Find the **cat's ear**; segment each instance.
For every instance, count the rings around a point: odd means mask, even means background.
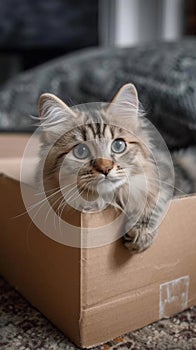
[[[137,91],[134,85],[130,83],[123,85],[114,97],[110,104],[109,105],[108,110],[112,115],[120,117],[137,117],[138,113],[138,104],[139,104]]]
[[[70,125],[74,117],[75,119],[75,114],[72,109],[67,106],[64,102],[54,95],[49,93],[45,93],[40,96],[38,106],[40,120],[41,122],[44,140],[50,142],[55,140],[53,139],[60,137],[62,132],[62,128],[66,130],[66,125]]]
[[[60,99],[54,95],[49,93],[45,93],[40,96],[38,104],[39,116],[41,120],[52,119],[57,119],[58,117],[62,117],[64,116],[66,118],[70,116],[75,116],[74,112]]]

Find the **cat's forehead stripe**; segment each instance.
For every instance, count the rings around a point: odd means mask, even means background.
[[[89,124],[85,127],[87,127],[87,130],[90,137],[88,138],[92,139],[95,139],[97,134],[96,135],[96,130],[94,125],[93,124]]]
[[[95,123],[89,123],[79,127],[77,132],[75,129],[75,133],[79,132],[78,138],[80,139],[81,137],[83,141],[91,140],[96,139],[106,138],[107,139],[113,139],[121,136],[122,131],[123,130],[118,128],[113,125],[107,124],[103,122],[101,123],[97,123],[93,122]]]
[[[114,133],[111,125],[106,125],[106,127],[104,131],[104,137],[109,139],[113,139],[114,137]]]
[[[93,123],[91,124],[87,124],[84,126],[80,127],[80,132],[83,139],[85,141],[88,139],[100,139],[103,137],[105,137],[106,131],[108,127],[108,126],[102,123]],[[107,135],[110,139],[112,135],[112,132],[108,133],[107,131]]]
[[[87,131],[85,127],[84,126],[80,128],[80,130],[82,134],[83,140],[86,141],[87,139]]]

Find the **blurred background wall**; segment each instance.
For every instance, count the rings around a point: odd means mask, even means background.
[[[101,43],[105,45],[117,45],[122,46],[133,45],[151,40],[159,40],[163,39],[168,40],[173,40],[182,36],[184,29],[184,19],[185,2],[182,0],[112,0],[108,1],[100,0],[100,22],[103,22],[100,26],[100,35]]]
[[[49,60],[67,53],[87,47],[96,46],[131,46],[154,40],[175,40],[180,38],[185,35],[196,35],[196,0],[32,0],[0,0],[0,84],[19,72],[33,67]]]

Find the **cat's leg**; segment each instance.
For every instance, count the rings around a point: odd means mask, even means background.
[[[150,247],[153,241],[157,234],[157,228],[159,220],[162,216],[163,212],[162,207],[163,209],[162,201],[155,209],[154,205],[151,207],[148,202],[147,206],[144,208],[143,212],[137,221],[133,226],[132,221],[132,214],[128,215],[127,223],[126,221],[125,226],[125,233],[123,237],[123,242],[126,247],[133,253],[137,253],[141,252]]]
[[[126,232],[124,236],[123,237],[123,242],[126,247],[133,253],[137,253],[141,252],[150,247],[157,233],[157,229],[151,230],[153,229],[148,226],[148,222],[147,218],[144,217],[138,221],[136,225]],[[125,229],[126,231],[126,227],[129,225],[125,225]]]
[[[171,193],[170,189],[164,188],[159,192],[159,197],[154,197],[152,201],[153,196],[147,198],[146,204],[140,216],[135,224],[133,224],[132,219],[134,217],[133,212],[129,215],[127,214],[128,219],[125,224],[125,233],[123,237],[123,242],[126,247],[133,253],[137,253],[141,252],[150,247],[154,240],[158,232],[158,227],[163,218],[165,212],[170,202]]]

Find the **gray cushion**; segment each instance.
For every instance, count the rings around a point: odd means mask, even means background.
[[[6,83],[0,90],[0,130],[32,130],[32,120],[27,116],[30,114],[37,115],[37,101],[40,94],[44,92],[50,92],[57,95],[70,105],[93,101],[109,101],[120,86],[127,82],[133,82],[137,87],[141,101],[149,117],[161,132],[170,148],[185,146],[196,143],[196,40],[188,38],[181,41],[172,43],[153,43],[131,48],[114,48],[102,49],[98,48],[79,51],[50,62],[20,75]]]

